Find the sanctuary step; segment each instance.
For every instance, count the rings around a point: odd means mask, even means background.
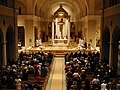
[[[58,51],[60,52],[56,52],[55,56],[58,57],[64,57],[65,55],[64,51]]]

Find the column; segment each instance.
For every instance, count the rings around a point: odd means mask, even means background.
[[[57,34],[58,36],[58,25],[57,24],[58,20],[57,17],[55,21],[57,22],[55,22],[56,28],[55,39]]]
[[[65,37],[69,34],[67,34],[68,32],[68,20],[66,19],[65,18],[66,22],[65,20],[64,31],[64,35]]]
[[[41,39],[41,31],[40,24],[38,24],[38,39]],[[38,23],[40,23],[39,21]]]
[[[3,65],[7,65],[7,61],[6,54],[6,44],[7,42],[6,41],[2,43],[3,45]]]
[[[97,21],[93,19],[94,20],[88,20],[88,35],[87,40],[88,38],[88,44],[89,44],[93,45],[91,47],[91,49],[94,48],[95,50],[96,46],[96,36],[95,38],[97,26]]]
[[[109,45],[110,45],[109,54],[109,67],[112,67],[112,42],[110,42]]]
[[[33,20],[26,20],[25,23],[25,47],[28,48],[30,46],[34,46],[35,45],[34,42],[35,44],[34,40],[35,42],[34,37],[35,39],[34,34],[34,25]]]
[[[15,12],[14,16],[15,14],[14,19],[14,24],[15,22],[14,26],[15,36],[15,51],[14,56],[15,54],[15,59],[19,58],[18,57],[18,27],[17,26],[18,22],[17,24],[18,18],[17,17],[18,13],[17,4],[16,2],[18,1],[14,0],[15,4],[15,5],[14,11],[15,10],[14,14]]]
[[[85,17],[84,20],[84,28],[85,28],[84,32],[86,35],[87,44],[88,46],[91,42],[92,44],[92,48],[90,49],[96,49],[96,38],[98,38],[94,35],[96,35],[96,31],[100,30],[98,28],[98,26],[102,26],[100,24],[101,20],[100,22],[100,16],[94,15],[89,15]]]
[[[54,45],[54,21],[53,19],[52,26],[52,42]]]
[[[68,21],[68,45],[70,41],[70,21]]]

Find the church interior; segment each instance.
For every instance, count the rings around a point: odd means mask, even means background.
[[[120,90],[120,0],[0,0],[0,90]]]

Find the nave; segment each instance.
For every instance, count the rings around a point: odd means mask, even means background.
[[[19,56],[22,61],[22,58],[25,58],[25,62],[23,59],[23,62],[21,66],[23,66],[23,71],[27,69],[28,73],[20,76],[20,72],[18,73],[16,73],[17,69],[21,69],[18,67],[16,69],[14,61],[10,63],[14,63],[14,66],[13,64],[11,69],[10,65],[6,66],[6,71],[4,67],[3,69],[4,73],[0,73],[2,74],[1,81],[5,81],[6,82],[1,82],[1,90],[26,90],[29,88],[30,90],[34,90],[33,87],[35,87],[34,84],[36,85],[37,84],[37,90],[80,90],[102,90],[101,87],[102,84],[108,85],[108,83],[112,83],[112,90],[118,90],[115,88],[119,88],[120,83],[119,76],[115,75],[111,68],[105,63],[103,63],[99,62],[99,53],[89,52],[81,52],[79,49],[78,51],[65,53],[59,51],[59,53],[54,54],[50,52],[45,53],[47,52],[30,53],[28,54],[24,53],[24,54]],[[94,82],[97,78],[98,82],[98,86],[96,88]],[[30,68],[29,65],[32,65],[33,61],[31,60],[33,59],[35,63],[34,63],[33,67]],[[21,83],[17,84],[15,83],[18,83],[13,80],[14,79],[19,79],[17,80]],[[46,68],[44,71],[43,68],[43,67],[47,68],[47,73],[44,72],[46,72]],[[38,61],[44,65],[42,65],[37,63]],[[51,55],[53,55],[51,61],[50,59]],[[41,56],[46,56],[44,57],[40,59]],[[9,73],[9,70],[14,72]],[[22,88],[17,88],[17,87],[21,87]],[[16,65],[17,67],[17,63],[16,61]],[[41,87],[38,88],[38,85],[39,86]],[[105,86],[105,88],[109,88],[107,87]],[[32,56],[32,57],[29,56],[33,55]],[[37,68],[38,66],[39,68],[39,69]],[[25,64],[27,65],[22,65]],[[34,70],[36,71],[31,71]],[[7,81],[9,80],[10,82]],[[88,81],[87,83],[85,82]],[[46,57],[46,61],[45,59]],[[41,66],[41,70],[40,68]],[[8,73],[8,77],[7,75]],[[12,83],[11,81],[12,79]]]

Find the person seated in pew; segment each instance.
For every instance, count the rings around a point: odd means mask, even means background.
[[[36,81],[33,86],[33,89],[31,90],[42,90],[42,89],[38,83]]]

